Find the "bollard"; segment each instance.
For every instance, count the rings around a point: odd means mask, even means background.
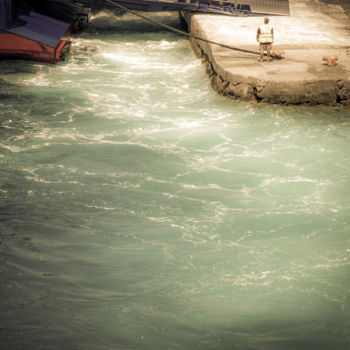
[[[323,58],[324,61],[328,61],[327,62],[328,67],[335,67],[337,64],[338,57],[336,55],[332,54],[327,54],[329,55],[324,55]]]
[[[282,57],[285,53],[285,51],[281,50],[272,50],[271,55],[273,57],[278,59],[282,59],[284,57]]]

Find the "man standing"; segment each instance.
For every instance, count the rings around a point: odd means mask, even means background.
[[[264,20],[264,24],[258,27],[256,40],[260,43],[260,60],[258,61],[262,62],[263,60],[264,55],[264,51],[267,51],[267,61],[268,61],[272,60],[270,59],[271,47],[274,40],[274,34],[273,29],[269,23],[269,18],[265,18]]]

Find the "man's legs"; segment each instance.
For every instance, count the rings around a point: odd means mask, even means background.
[[[260,46],[260,62],[264,61],[263,60],[264,54],[264,47],[261,43]]]
[[[271,49],[271,45],[268,45],[267,48],[267,61],[271,61],[270,57]]]

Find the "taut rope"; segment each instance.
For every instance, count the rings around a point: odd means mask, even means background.
[[[252,54],[259,55],[259,52],[243,49],[220,43],[205,39],[190,33],[186,33],[186,32],[170,26],[159,22],[157,21],[142,15],[134,11],[129,9],[124,6],[113,0],[107,0],[105,1],[109,3],[126,11],[147,21],[160,26],[174,32],[199,40],[212,44],[214,44],[231,50],[243,52]]]

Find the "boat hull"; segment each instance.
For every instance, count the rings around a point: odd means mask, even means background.
[[[68,40],[60,40],[56,47],[52,47],[18,35],[12,34],[0,34],[0,57],[5,58],[24,59],[37,61],[50,63],[54,63],[65,60],[67,56],[69,51],[70,43]]]
[[[70,45],[70,41],[66,37],[82,28],[88,21],[89,9],[81,5],[62,2],[51,1],[45,2],[31,3],[27,0],[18,0],[12,3],[12,0],[0,0],[0,58],[7,58],[24,59],[43,62],[54,63],[65,60],[68,55]]]

